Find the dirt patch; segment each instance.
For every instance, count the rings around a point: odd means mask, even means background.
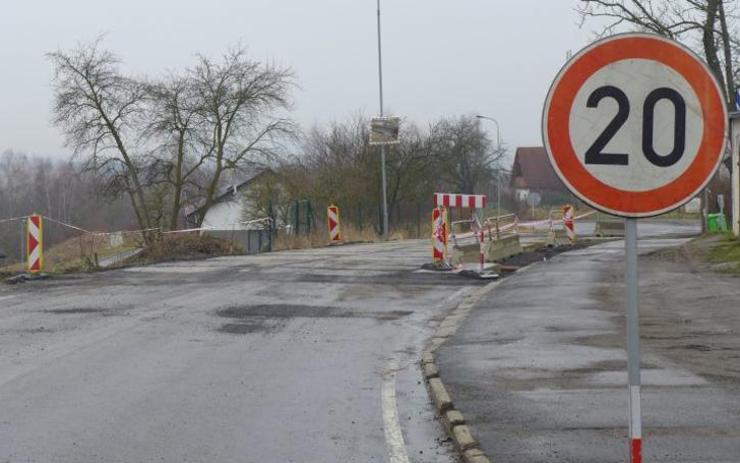
[[[737,384],[740,379],[740,284],[739,277],[713,272],[709,257],[712,251],[722,240],[722,236],[706,236],[675,248],[661,250],[641,257],[639,265],[640,285],[641,336],[644,349],[666,357],[709,379],[728,381]],[[619,315],[623,314],[624,292],[622,268],[617,267],[610,269],[607,278],[612,284],[597,291],[593,294],[605,307]]]
[[[594,244],[594,242],[586,241],[579,241],[572,245],[546,246],[542,246],[533,250],[522,253],[508,258],[499,263],[503,265],[508,266],[522,267],[536,262],[540,262],[544,260],[548,260],[558,254],[569,251],[585,248]]]
[[[162,262],[203,259],[213,257],[226,255],[243,254],[243,248],[229,240],[225,240],[214,237],[193,232],[168,235],[163,235],[152,244],[143,249],[139,254],[125,261],[125,265],[136,264],[148,264]]]

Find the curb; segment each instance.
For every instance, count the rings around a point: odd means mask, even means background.
[[[481,449],[478,442],[474,437],[462,413],[454,408],[454,404],[439,375],[439,370],[434,359],[434,352],[452,336],[456,333],[460,326],[471,312],[474,305],[504,280],[497,280],[478,290],[464,296],[462,301],[444,319],[437,328],[428,346],[422,354],[421,363],[422,371],[429,394],[441,422],[452,440],[455,447],[460,453],[465,463],[492,463]]]

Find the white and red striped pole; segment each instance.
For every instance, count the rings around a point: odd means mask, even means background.
[[[563,208],[563,221],[570,244],[574,244],[576,240],[576,237],[574,225],[575,221],[573,209],[572,205],[565,205]]]
[[[35,214],[28,217],[27,222],[27,269],[29,273],[39,273],[43,271],[43,223],[42,216]]]
[[[330,244],[336,244],[341,243],[342,238],[340,231],[340,215],[339,208],[335,205],[331,204],[327,209],[327,218],[330,240]]]
[[[447,235],[446,216],[444,208],[440,207],[436,207],[433,211],[432,218],[432,233],[433,255],[433,262],[442,262],[445,258],[447,242]]]

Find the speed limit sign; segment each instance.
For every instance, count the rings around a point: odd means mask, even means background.
[[[728,119],[722,91],[706,65],[688,49],[670,40],[648,34],[622,34],[598,41],[576,54],[557,75],[548,93],[542,116],[543,138],[552,166],[566,186],[578,197],[595,208],[614,215],[625,217],[625,262],[627,358],[630,463],[642,463],[641,383],[639,321],[639,292],[637,256],[637,219],[667,212],[687,202],[703,189],[717,169],[724,151]]]
[[[598,41],[582,50],[567,63],[554,80],[544,106],[542,125],[544,143],[554,169],[565,184],[575,195],[595,208],[614,215],[637,218],[658,215],[676,208],[688,201],[703,189],[719,165],[725,146],[728,119],[722,91],[707,66],[690,50],[668,39],[648,34],[622,34]]]

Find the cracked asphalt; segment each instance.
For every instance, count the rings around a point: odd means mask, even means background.
[[[405,462],[451,463],[456,458],[430,404],[417,363],[421,351],[436,324],[464,293],[480,283],[452,275],[416,272],[431,254],[427,240],[369,245],[359,245],[165,264],[66,277],[0,289],[0,462]],[[390,457],[387,439],[390,424],[385,416],[395,416],[403,438],[402,454]],[[382,383],[392,378],[393,394],[381,394]],[[392,405],[396,415],[384,409]]]

